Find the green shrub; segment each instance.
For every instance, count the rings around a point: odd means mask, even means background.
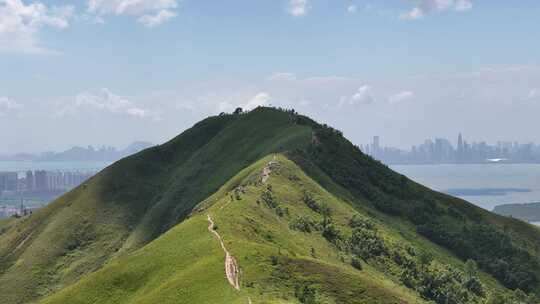
[[[373,257],[384,255],[388,255],[388,250],[385,245],[383,240],[379,237],[375,231],[359,228],[355,228],[352,233],[352,235],[348,241],[348,246],[352,252],[354,254],[366,260]]]
[[[340,230],[332,224],[331,224],[324,226],[322,234],[325,239],[326,239],[331,243],[339,247],[340,247],[343,237]]]
[[[483,296],[485,295],[484,288],[480,280],[476,277],[471,277],[466,281],[464,285],[469,291],[478,296]]]
[[[352,228],[362,228],[371,230],[375,230],[375,226],[370,220],[361,218],[355,214],[349,221],[349,226]]]
[[[423,267],[429,267],[431,264],[433,260],[433,256],[430,252],[424,251],[423,251],[419,254],[418,258],[419,264]]]
[[[307,285],[297,285],[295,288],[295,297],[303,304],[317,304],[318,302],[316,298],[317,291],[314,287]]]
[[[275,210],[276,214],[280,217],[283,217],[286,213],[285,209],[279,206],[276,206],[274,210]]]
[[[294,230],[297,230],[302,232],[311,233],[311,232],[316,230],[317,226],[315,222],[310,218],[306,216],[301,216],[301,217],[294,219],[290,222],[289,227]]]
[[[273,209],[277,207],[278,206],[278,202],[275,199],[271,191],[269,190],[267,190],[263,192],[261,196],[262,201],[270,208]]]
[[[303,197],[302,199],[305,204],[312,210],[317,213],[318,213],[324,216],[322,217],[330,218],[332,214],[330,207],[325,203],[321,203],[315,200],[311,194],[307,192],[305,192]]]
[[[358,270],[362,270],[362,264],[361,260],[356,257],[353,257],[351,260],[351,266]]]

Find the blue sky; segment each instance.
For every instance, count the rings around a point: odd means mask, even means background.
[[[241,106],[248,107],[265,104],[292,107],[339,128],[357,144],[367,143],[372,135],[381,135],[383,143],[403,147],[437,136],[454,137],[461,130],[469,140],[515,140],[540,142],[540,134],[534,126],[540,112],[540,54],[539,23],[540,5],[539,1],[403,0],[388,1],[288,0],[231,1],[179,0],[100,0],[70,1],[0,0],[0,131],[1,153],[66,149],[74,145],[125,145],[134,140],[165,141],[204,117]]]

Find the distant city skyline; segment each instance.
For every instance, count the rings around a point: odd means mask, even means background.
[[[17,171],[0,171],[0,219],[15,215],[22,215],[36,210],[47,204],[50,201],[83,183],[97,173],[97,171],[89,170],[27,170],[23,172]],[[30,199],[30,206],[26,201]]]
[[[468,140],[461,132],[455,137],[455,141],[442,137],[427,138],[422,143],[410,145],[409,149],[402,149],[384,144],[378,135],[373,136],[372,142],[364,145],[360,145],[361,150],[379,160],[388,164],[457,163],[483,163],[490,162],[495,163],[500,162],[523,163],[540,163],[540,145],[533,142],[521,143],[517,141],[498,141],[494,143],[490,143],[481,140],[477,141],[473,140]]]

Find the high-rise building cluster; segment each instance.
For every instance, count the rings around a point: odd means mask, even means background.
[[[0,172],[0,195],[5,191],[13,191],[13,192],[17,191],[18,187],[18,176],[17,172]]]
[[[18,194],[36,193],[57,192],[67,191],[79,185],[95,174],[95,172],[63,171],[53,171],[37,170],[35,171],[28,171],[21,175],[17,172],[0,172],[0,196]]]
[[[426,139],[423,144],[412,146],[409,151],[391,147],[381,147],[380,136],[374,136],[372,143],[361,146],[362,151],[387,164],[413,164],[446,163],[477,163],[496,162],[519,163],[540,163],[540,145],[536,145],[532,143],[523,144],[515,142],[499,142],[495,145],[491,145],[485,142],[467,142],[460,133],[457,138],[457,142],[456,146],[452,145],[451,141],[444,138]]]

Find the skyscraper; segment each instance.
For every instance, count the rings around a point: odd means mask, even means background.
[[[35,189],[35,183],[33,171],[30,170],[26,172],[25,180],[26,184],[26,189],[27,191],[31,191]]]
[[[41,170],[35,172],[35,189],[38,190],[42,191],[47,190],[47,172],[43,170]]]
[[[373,139],[372,147],[371,151],[372,155],[376,156],[380,155],[380,137],[378,136],[374,136]]]
[[[18,182],[18,177],[16,172],[0,172],[0,195],[1,195],[3,191],[15,191],[17,190]]]
[[[462,162],[464,159],[464,148],[462,135],[460,132],[458,136],[457,153],[457,160],[458,162]]]

